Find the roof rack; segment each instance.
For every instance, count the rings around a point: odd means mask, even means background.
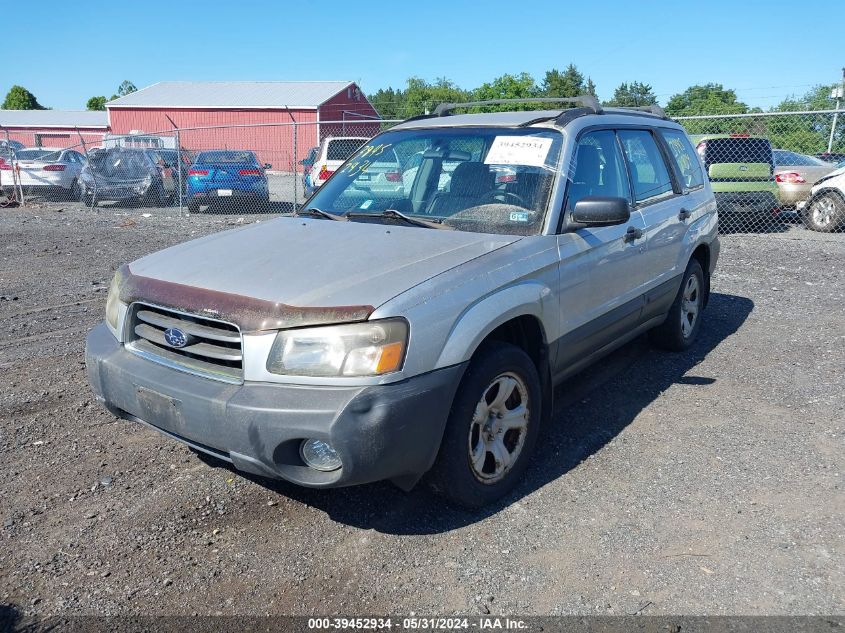
[[[620,109],[625,110],[631,110],[645,112],[652,114],[666,120],[670,119],[666,114],[663,108],[655,104],[645,106],[634,106],[620,107]]]
[[[582,95],[577,97],[549,98],[528,98],[487,100],[461,103],[441,103],[434,111],[433,116],[447,116],[453,109],[479,106],[512,104],[519,103],[571,103],[591,110],[593,114],[601,114],[603,111],[599,102],[595,96],[589,95]]]

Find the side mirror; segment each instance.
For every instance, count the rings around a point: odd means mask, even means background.
[[[273,166],[269,163],[265,163],[263,167],[266,170],[270,170],[272,167]]]
[[[630,207],[627,200],[621,197],[589,196],[578,201],[571,213],[571,219],[573,223],[586,226],[608,226],[622,224],[630,220]]]

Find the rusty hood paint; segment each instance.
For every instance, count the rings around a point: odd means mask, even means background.
[[[213,315],[236,323],[247,331],[362,320],[384,302],[445,271],[521,239],[517,236],[505,236],[358,222],[337,222],[317,219],[281,218],[215,234],[178,245],[136,260],[125,270],[121,298],[127,302],[144,300],[195,313]]]

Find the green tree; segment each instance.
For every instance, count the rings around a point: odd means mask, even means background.
[[[589,86],[585,83],[585,77],[574,64],[569,64],[566,69],[562,72],[556,69],[552,69],[546,72],[544,79],[540,87],[540,93],[546,97],[574,97],[583,94],[595,94],[595,86],[588,78]]]
[[[804,114],[761,118],[761,125],[765,125],[765,133],[770,139],[775,147],[792,150],[800,153],[813,154],[826,151],[833,120],[830,114]],[[835,101],[830,98],[831,91],[839,84],[832,85],[816,85],[801,96],[791,95],[772,108],[772,112],[788,112],[826,110],[835,106]],[[832,151],[837,152],[845,151],[845,117],[839,116],[837,122],[833,141]]]
[[[391,86],[386,89],[380,89],[369,96],[369,101],[380,115],[385,119],[393,119],[398,118],[404,114],[404,92],[400,89],[395,91]]]
[[[726,89],[721,84],[711,83],[703,85],[695,85],[688,88],[682,93],[672,96],[667,103],[666,112],[672,116],[686,116],[747,113],[748,109],[746,104],[738,101],[734,90]]]
[[[2,105],[2,109],[11,110],[44,110],[45,108],[39,104],[36,98],[33,94],[23,87],[15,84],[8,92]]]
[[[531,98],[541,96],[540,92],[532,76],[525,71],[517,75],[505,74],[496,78],[491,82],[485,83],[473,91],[473,100],[482,101],[486,100]],[[483,111],[496,110],[500,111],[507,110],[526,110],[535,109],[536,104],[522,104],[494,106],[490,108],[484,107]],[[479,107],[473,109],[479,112]]]
[[[117,97],[122,97],[137,91],[137,87],[132,82],[128,80],[124,80],[119,86],[117,92]]]
[[[651,85],[635,81],[629,83],[624,81],[615,89],[613,98],[604,104],[613,107],[636,107],[653,105],[657,103],[656,96],[653,94]]]
[[[444,77],[439,78],[432,84],[418,77],[412,77],[407,80],[407,86],[402,99],[402,110],[398,113],[401,118],[414,116],[432,112],[438,104],[446,102],[459,102],[468,101],[469,93],[459,87],[451,81]]]
[[[86,106],[87,110],[96,111],[105,111],[106,96],[93,96],[87,101]]]

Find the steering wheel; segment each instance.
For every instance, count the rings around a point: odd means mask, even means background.
[[[491,190],[481,196],[481,202],[493,201],[504,202],[509,199],[515,201],[515,205],[527,208],[525,201],[522,197],[512,192],[495,190]]]

